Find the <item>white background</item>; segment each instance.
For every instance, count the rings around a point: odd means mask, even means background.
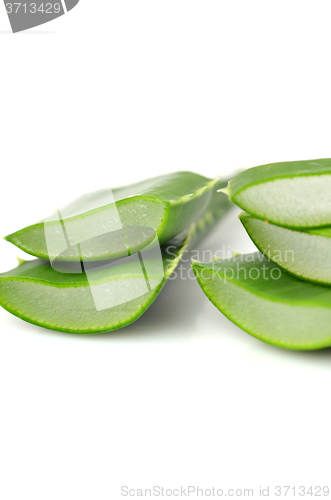
[[[0,232],[3,236],[42,218],[73,197],[98,188],[110,187],[177,170],[192,170],[211,177],[232,175],[235,171],[265,162],[330,157],[331,77],[330,66],[331,32],[331,3],[320,1],[199,1],[83,0],[68,15],[29,32],[12,35],[3,16],[0,38],[0,133],[1,211]],[[190,484],[204,487],[237,488],[282,485],[326,485],[330,479],[330,350],[313,353],[290,352],[261,343],[233,325],[210,304],[194,280],[170,281],[148,312],[132,326],[106,335],[82,337],[47,331],[25,323],[1,309],[0,313],[0,498],[6,500],[94,500],[119,499],[121,485],[145,488],[157,485],[173,488]],[[234,211],[200,247],[216,251],[223,244],[245,253],[253,248]],[[24,255],[6,241],[0,241],[0,272],[15,266],[16,255]]]

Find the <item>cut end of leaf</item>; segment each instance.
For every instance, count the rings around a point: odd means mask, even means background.
[[[242,217],[241,222],[251,240],[265,257],[293,275],[303,280],[329,285],[331,284],[331,231],[327,228],[319,231],[319,235],[309,231],[300,231],[281,227],[252,216]]]
[[[239,207],[260,219],[277,225],[296,229],[303,228],[323,227],[331,224],[331,204],[329,195],[331,187],[331,159],[313,161],[289,162],[261,166],[246,170],[230,181],[231,191],[231,198]]]
[[[299,350],[314,350],[331,346],[331,303],[330,298],[331,292],[329,287],[312,284],[299,280],[284,272],[257,252],[252,254],[246,254],[241,262],[234,258],[211,263],[200,264],[196,274],[198,282],[207,297],[228,319],[255,337],[263,341],[283,348]]]

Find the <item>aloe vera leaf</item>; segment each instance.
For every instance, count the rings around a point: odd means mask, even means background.
[[[225,191],[233,202],[247,212],[261,219],[283,226],[293,228],[311,228],[331,225],[331,159],[320,159],[318,160],[287,162],[271,164],[251,168],[240,173],[230,181]]]
[[[63,263],[62,273],[54,270],[49,263],[39,259],[25,263],[7,273],[0,275],[0,305],[13,314],[28,322],[50,329],[72,333],[95,333],[113,330],[126,326],[140,317],[152,303],[161,291],[167,280],[176,267],[185,251],[203,238],[232,205],[224,195],[219,195],[214,187],[212,198],[203,216],[191,228],[184,241],[178,243],[174,240],[162,246],[162,274],[160,278],[159,265],[160,261],[156,248],[118,260],[102,263],[101,267],[96,263],[90,263],[90,269],[82,274],[65,272],[75,263]],[[110,306],[115,302],[125,298],[121,304]],[[143,269],[139,260],[143,260]],[[219,181],[218,186],[223,185]]]
[[[292,274],[301,279],[328,285],[331,285],[331,227],[326,227],[313,230],[309,229],[299,231],[275,225],[262,220],[243,212],[239,217],[250,238],[263,255],[273,262]]]
[[[189,172],[180,172],[157,177],[121,188],[103,190],[80,197],[44,221],[27,227],[7,236],[5,239],[31,255],[53,261],[97,261],[126,256],[139,251],[150,244],[157,236],[159,244],[163,244],[189,228],[205,211],[211,199],[213,187],[217,181]]]
[[[215,306],[231,321],[253,336],[265,342],[284,348],[302,350],[313,350],[331,346],[331,288],[302,281],[285,272],[258,252],[243,255],[224,260],[217,260],[207,264],[196,262],[192,264],[195,275],[204,293]]]

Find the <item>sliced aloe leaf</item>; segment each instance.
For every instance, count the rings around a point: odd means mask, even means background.
[[[186,249],[201,240],[211,229],[224,213],[230,208],[231,204],[225,196],[218,193],[214,187],[212,198],[203,216],[192,226],[186,238],[178,243],[180,237],[160,247],[151,245],[140,252],[124,258],[100,263],[85,263],[81,273],[77,273],[76,263],[62,263],[62,272],[55,271],[49,263],[40,259],[24,263],[7,273],[0,275],[0,304],[8,311],[24,320],[46,328],[72,333],[95,333],[118,329],[136,320],[153,302],[176,267]]]
[[[233,202],[247,212],[261,219],[267,220],[275,224],[292,228],[310,228],[331,225],[331,159],[322,159],[318,160],[287,162],[264,165],[249,169],[240,173],[230,181],[225,191]]]
[[[292,274],[302,279],[327,285],[331,285],[331,227],[315,229],[297,230],[286,228],[272,224],[245,213],[241,213],[239,217],[248,234],[258,249],[270,260]]]
[[[192,266],[197,279],[202,289],[211,302],[229,319],[247,332],[261,340],[274,345],[290,349],[307,350],[320,349],[331,345],[331,288],[302,281],[285,272],[258,252],[250,254],[237,256],[226,260],[217,260],[207,264],[195,262]]]
[[[27,227],[7,236],[6,240],[14,244],[26,252],[37,257],[57,261],[96,261],[130,255],[146,247],[157,237],[161,245],[186,230],[204,213],[211,199],[213,187],[217,181],[189,172],[180,172],[157,177],[121,188],[103,190],[85,195],[75,200],[69,205],[63,208],[44,221]]]

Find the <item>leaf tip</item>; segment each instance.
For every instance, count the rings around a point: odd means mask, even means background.
[[[18,264],[19,266],[25,263],[26,261],[27,263],[27,261],[19,257],[16,257],[16,258],[18,262]]]
[[[230,189],[227,187],[219,189],[218,188],[217,192],[224,193],[226,196],[230,197]]]
[[[233,250],[232,251],[232,257],[236,257],[241,255],[242,254]]]

